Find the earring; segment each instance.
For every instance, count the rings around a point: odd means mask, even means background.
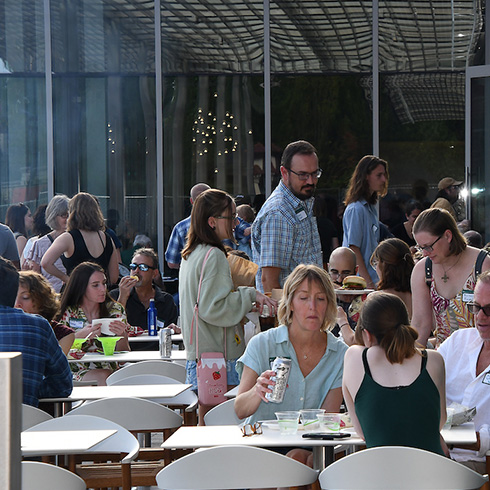
[[[212,228],[211,226],[212,230],[215,230],[217,228],[212,226]]]

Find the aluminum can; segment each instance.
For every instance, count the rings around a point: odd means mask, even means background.
[[[171,358],[172,348],[172,341],[171,336],[172,330],[169,328],[161,328],[159,331],[159,346],[161,359],[162,358],[168,359]]]
[[[274,386],[268,385],[273,390],[272,393],[266,393],[265,396],[270,402],[275,403],[282,403],[286,389],[292,362],[291,359],[280,357],[276,357],[273,362],[271,368],[275,373],[276,375],[271,378],[273,380],[277,382]]]

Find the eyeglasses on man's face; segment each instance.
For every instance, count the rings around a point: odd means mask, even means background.
[[[296,172],[291,169],[287,169],[289,173],[290,172],[294,174],[298,177],[299,180],[303,181],[307,181],[310,177],[313,179],[318,179],[322,176],[323,170],[319,168],[315,171],[310,173],[306,172]]]
[[[418,251],[423,252],[431,253],[433,250],[433,246],[445,235],[440,235],[432,244],[425,246],[416,245],[416,247],[415,247]]]
[[[329,272],[330,276],[334,279],[341,278],[339,279],[343,279],[346,277],[350,275],[355,275],[355,271],[345,270],[340,271],[335,269],[330,269]]]
[[[483,311],[485,315],[485,316],[490,317],[490,305],[480,306],[482,305],[476,304],[478,303],[470,302],[472,303],[467,303],[468,310],[475,315],[477,315],[481,309]]]
[[[155,270],[157,268],[141,263],[143,264],[139,264],[131,263],[129,266],[129,267],[131,271],[135,271],[138,269],[143,272],[145,272],[151,269],[151,270]]]

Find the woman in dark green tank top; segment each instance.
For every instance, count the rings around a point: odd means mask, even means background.
[[[408,313],[402,300],[395,295],[379,292],[369,296],[362,310],[356,331],[357,345],[348,349],[344,362],[343,394],[356,431],[365,438],[367,447],[393,445],[415,447],[444,455],[439,431],[446,420],[444,374],[444,361],[436,351],[422,351],[416,347],[417,331],[409,325]]]

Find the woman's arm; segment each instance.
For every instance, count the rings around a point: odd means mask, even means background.
[[[413,315],[411,323],[413,327],[417,329],[419,336],[418,341],[424,349],[427,344],[427,341],[433,328],[433,317],[432,302],[430,296],[430,290],[425,281],[425,259],[421,259],[414,267],[411,278],[412,302],[412,309]]]
[[[59,340],[58,342],[63,351],[66,356],[73,344],[75,337],[75,333],[70,333],[64,337]]]
[[[375,288],[375,284],[373,282],[369,273],[360,249],[359,247],[352,245],[348,245],[354,252],[356,256],[357,266],[358,264],[359,270],[358,268],[359,275],[363,277],[366,281],[368,288]]]
[[[110,284],[116,284],[119,277],[119,272],[118,255],[116,252],[116,248],[110,236],[106,234],[106,238],[111,241],[113,246],[113,250],[108,267],[108,272]]]
[[[360,385],[360,380],[364,374],[364,370],[361,357],[364,347],[359,346],[355,346],[349,348],[346,352],[344,359],[344,365],[342,389],[344,400],[346,404],[348,412],[354,427],[358,435],[362,438],[364,438],[361,426],[356,413],[354,400]]]
[[[445,423],[447,418],[446,407],[445,373],[445,365],[443,357],[437,352],[433,350],[426,350],[428,358],[427,363],[427,369],[431,377],[439,392],[440,400],[440,431]]]
[[[248,366],[244,366],[238,391],[234,406],[237,416],[241,419],[245,418],[255,413],[262,401],[268,404],[268,401],[265,397],[265,393],[272,392],[268,385],[273,385],[276,383],[269,378],[274,375],[274,371],[270,370],[263,372],[260,376]]]
[[[16,242],[19,256],[21,264],[22,264],[23,258],[23,251],[27,242],[27,238],[22,235],[20,235],[16,238]]]
[[[329,390],[322,404],[321,408],[326,410],[326,412],[331,413],[340,412],[340,408],[342,401],[343,397],[342,392],[342,388],[340,387]]]
[[[58,278],[65,283],[68,282],[69,276],[61,272],[54,264],[63,253],[68,252],[73,252],[73,239],[69,233],[65,232],[55,239],[54,241],[45,253],[41,261],[41,266],[50,274]]]

